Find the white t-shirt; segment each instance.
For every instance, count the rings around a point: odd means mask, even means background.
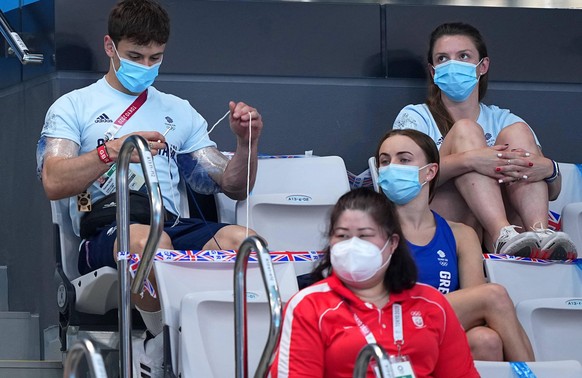
[[[161,189],[164,206],[174,214],[179,214],[180,200],[178,185],[180,178],[176,157],[176,153],[189,153],[205,147],[216,146],[208,137],[206,120],[185,100],[159,91],[153,87],[149,87],[146,101],[121,128],[113,138],[117,138],[130,133],[140,131],[157,131],[163,134],[170,128],[166,136],[167,147],[154,157],[154,163]],[[91,85],[68,93],[59,98],[48,110],[41,135],[41,142],[44,137],[68,139],[80,145],[79,156],[95,149],[103,142],[105,133],[115,121],[137,97],[125,94],[113,88],[103,78]],[[79,220],[81,216],[77,209],[77,197],[71,197],[69,203],[74,232],[79,233]],[[105,196],[97,180],[88,189],[94,202]],[[140,164],[131,163],[130,170],[143,175]]]
[[[393,125],[393,129],[414,129],[423,132],[433,139],[439,149],[443,141],[443,137],[427,105],[425,104],[418,104],[414,105],[406,105],[400,112],[396,118]],[[476,122],[483,128],[484,133],[484,137],[488,146],[494,146],[498,135],[502,129],[517,122],[526,122],[506,109],[502,109],[494,105],[486,105],[480,102],[480,113]],[[530,128],[537,144],[539,147],[540,144],[534,131]]]

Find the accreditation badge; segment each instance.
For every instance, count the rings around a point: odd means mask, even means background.
[[[389,357],[392,370],[394,378],[416,378],[413,370],[410,361],[406,355],[401,355],[399,356],[391,356]]]

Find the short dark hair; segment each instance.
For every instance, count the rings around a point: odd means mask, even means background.
[[[390,131],[383,136],[378,144],[375,155],[377,169],[379,166],[379,158],[381,146],[385,140],[395,135],[400,135],[408,137],[414,141],[421,149],[424,153],[427,163],[433,163],[440,164],[440,157],[438,149],[434,141],[426,134],[417,130],[411,129],[395,129]],[[439,170],[433,180],[429,184],[429,203],[434,198],[439,176]]]
[[[382,194],[377,193],[368,188],[358,188],[348,192],[341,197],[331,211],[329,222],[328,239],[332,236],[336,223],[345,210],[359,210],[369,214],[385,233],[388,238],[394,234],[399,235],[399,243],[394,252],[384,278],[384,285],[389,292],[398,293],[415,285],[417,278],[417,269],[414,261],[408,250],[401,228],[395,206]],[[330,272],[331,264],[329,243],[324,251],[324,255],[312,274],[314,279],[319,280],[323,279],[326,272]]]
[[[170,31],[170,20],[167,12],[156,2],[152,0],[122,0],[111,10],[108,23],[108,34],[116,45],[121,39],[127,39],[136,44],[146,46],[153,42],[161,45],[168,42]]]

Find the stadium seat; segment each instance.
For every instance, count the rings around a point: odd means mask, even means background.
[[[176,375],[186,378],[196,376],[212,378],[225,377],[233,377],[235,372],[234,357],[234,296],[233,292],[234,262],[179,262],[155,261],[155,270],[162,306],[163,324],[169,328],[173,371]],[[258,263],[249,262],[247,272],[247,295],[248,347],[249,374],[253,376],[267,338],[269,323],[269,308]],[[292,263],[273,263],[282,299],[284,303],[298,290],[295,271]]]
[[[51,201],[51,212],[55,233],[55,243],[56,269],[55,276],[57,288],[57,302],[59,310],[59,321],[61,348],[65,352],[69,344],[81,335],[110,347],[115,347],[117,340],[116,336],[118,317],[117,313],[118,303],[118,275],[116,269],[109,267],[103,267],[84,275],[79,274],[78,269],[79,246],[81,239],[73,232],[72,221],[69,211],[69,198]],[[185,217],[189,214],[188,199],[185,187],[180,187],[182,213]],[[145,329],[139,314],[135,312],[133,318],[134,329]]]
[[[233,222],[243,226],[247,226],[247,205],[249,209],[249,228],[253,229],[267,241],[269,249],[275,251],[318,251],[325,247],[327,225],[329,212],[341,195],[350,190],[345,164],[341,158],[336,156],[325,157],[281,158],[260,158],[255,185],[248,200],[235,202],[227,199],[223,194],[217,196],[217,205],[221,222]],[[298,275],[310,272],[313,264],[297,264],[296,269]]]
[[[556,262],[546,263],[523,262],[518,260],[494,259],[485,259],[485,267],[489,281],[503,285],[516,306],[516,312],[519,319],[530,339],[537,361],[549,361],[570,359],[582,362],[582,328],[578,325],[582,324],[582,271],[576,264]]]

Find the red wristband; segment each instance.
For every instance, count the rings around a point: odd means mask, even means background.
[[[109,155],[105,144],[104,144],[97,147],[97,151],[99,159],[104,163],[107,164],[109,164],[113,162]]]

